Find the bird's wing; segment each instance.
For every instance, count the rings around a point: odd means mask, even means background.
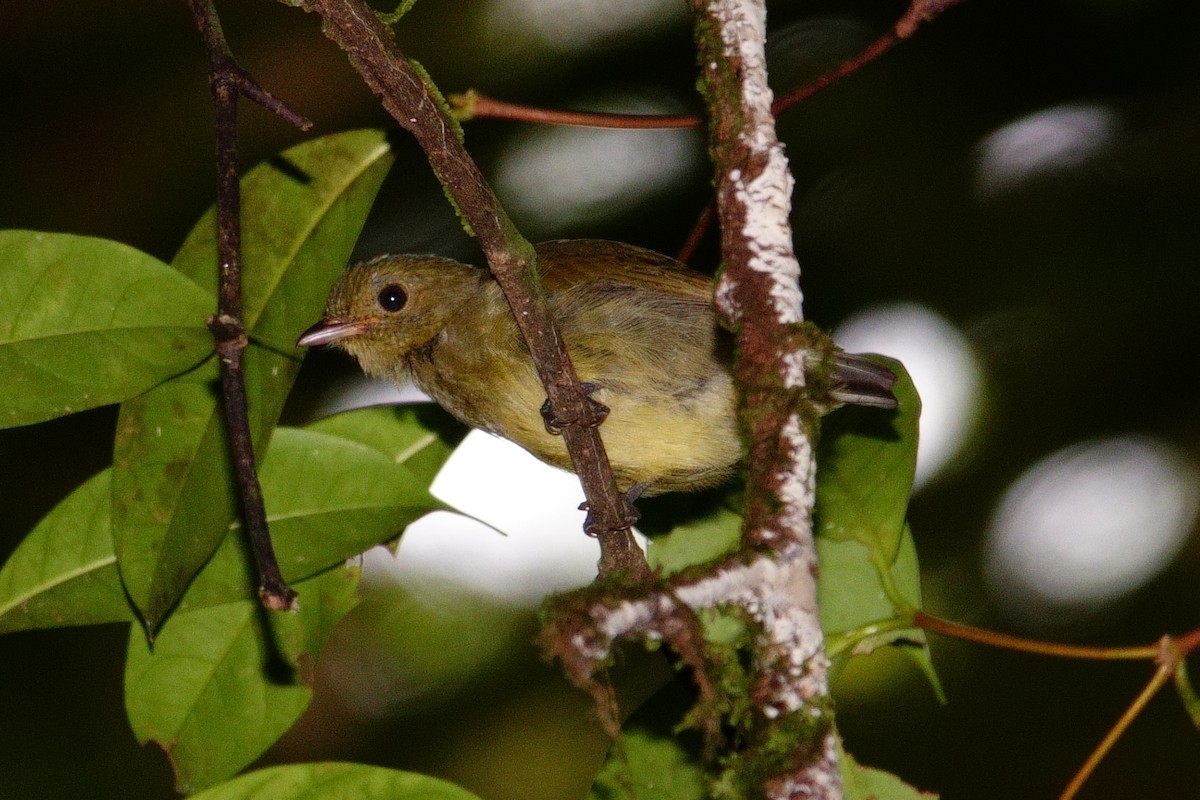
[[[630,376],[636,376],[644,390],[673,395],[685,394],[715,372],[723,372],[729,360],[728,338],[716,322],[709,279],[664,256],[625,244],[596,241],[560,241],[538,245],[539,263],[551,307],[581,379],[618,392],[627,387]]]
[[[650,250],[622,243],[602,240],[556,240],[536,245],[542,279],[547,292],[552,294],[563,289],[593,282],[601,282],[615,286],[626,286],[674,296],[681,302],[693,302],[712,306],[712,286],[710,277],[691,270],[673,259]]]

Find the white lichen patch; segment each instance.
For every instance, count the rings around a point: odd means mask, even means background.
[[[807,384],[807,365],[810,359],[809,351],[803,350],[790,350],[780,354],[783,370],[782,378],[785,386],[789,388],[803,389]]]
[[[749,268],[771,276],[770,294],[778,320],[785,323],[802,321],[802,296],[799,286],[799,266],[794,252],[789,218],[794,181],[788,168],[786,157],[776,135],[774,116],[771,110],[773,95],[768,83],[765,56],[765,4],[740,0],[715,0],[710,5],[711,14],[720,27],[726,57],[740,64],[742,117],[746,122],[738,140],[749,152],[766,156],[765,164],[757,175],[748,175],[739,167],[732,168],[724,179],[732,190],[733,201],[742,209],[743,227],[741,232],[751,252]]]
[[[782,523],[790,530],[811,530],[812,511],[815,500],[816,465],[811,443],[799,414],[794,413],[789,416],[780,435],[786,443],[792,455],[791,462],[793,469],[779,475],[779,497],[783,504]]]

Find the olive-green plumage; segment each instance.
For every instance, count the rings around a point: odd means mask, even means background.
[[[715,320],[709,279],[655,252],[615,242],[567,239],[536,245],[538,267],[550,309],[579,376],[593,399],[610,409],[600,431],[619,486],[642,486],[646,495],[716,486],[731,475],[742,453],[735,421],[735,391],[730,373],[731,341]],[[539,411],[546,396],[509,307],[497,283],[487,271],[433,256],[385,256],[349,267],[332,290],[325,318],[301,337],[301,345],[333,343],[353,355],[367,374],[404,382],[408,377],[459,420],[513,441],[548,463],[567,469],[572,467],[561,437],[550,434]],[[848,367],[887,384],[880,391],[855,392],[853,401],[892,406],[886,370],[860,358],[839,356],[839,374]]]

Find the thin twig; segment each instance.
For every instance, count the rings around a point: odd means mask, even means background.
[[[714,203],[710,201],[702,211],[683,246],[679,250],[676,257],[678,261],[685,264],[689,263],[694,255],[708,230],[711,226],[716,217],[716,209]]]
[[[476,118],[502,119],[543,124],[610,129],[671,129],[700,127],[702,119],[695,115],[656,115],[569,111],[549,109],[503,101],[470,90],[461,94],[453,94],[448,97],[451,107],[457,117],[464,121]]]
[[[964,0],[913,0],[910,6],[892,28],[854,56],[806,84],[776,99],[772,106],[773,112],[777,115],[812,96],[841,79],[855,72],[881,56],[897,44],[913,36],[922,23],[931,21],[949,8]]]
[[[237,101],[241,93],[286,120],[306,130],[312,123],[260,88],[233,59],[211,0],[188,0],[208,55],[216,122],[217,208],[217,255],[219,267],[218,309],[208,323],[219,358],[223,407],[242,508],[243,520],[257,563],[261,581],[259,593],[262,604],[273,610],[296,610],[296,593],[284,581],[272,546],[262,494],[256,471],[243,368],[243,354],[248,341],[242,318],[240,202],[240,177],[237,146]]]
[[[485,95],[473,90],[449,96],[450,105],[459,119],[502,119],[541,124],[617,129],[671,129],[699,127],[705,123],[700,115],[648,115],[594,112],[564,111],[508,102]],[[964,0],[913,0],[910,6],[890,29],[858,53],[809,82],[776,99],[770,107],[776,116],[874,61],[900,42],[912,37],[921,24],[932,20],[949,8]]]
[[[581,481],[589,509],[589,531],[598,537],[601,547],[600,571],[606,575],[619,573],[635,583],[649,580],[650,570],[630,531],[633,520],[630,506],[617,488],[598,430],[596,413],[579,383],[563,343],[554,326],[538,282],[532,247],[519,235],[478,168],[464,148],[442,100],[398,48],[391,33],[362,0],[303,0],[303,7],[322,16],[324,34],[346,52],[355,68],[395,120],[415,137],[435,173],[480,242],[492,272],[508,300],[547,393],[551,409]]]
[[[1060,796],[1058,800],[1072,800],[1120,738],[1149,702],[1174,674],[1178,656],[1169,637],[1164,637],[1160,644],[1159,664],[1153,675],[1146,685],[1109,730],[1076,773]]]
[[[950,637],[1010,650],[1056,657],[1096,660],[1147,660],[1155,658],[1161,652],[1158,645],[1123,647],[1111,647],[1075,645],[1029,639],[977,628],[943,619],[918,610],[914,615],[913,623],[921,629]]]

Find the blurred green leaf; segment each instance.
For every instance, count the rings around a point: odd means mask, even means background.
[[[611,747],[587,795],[585,800],[705,800],[708,796],[709,776],[700,753],[699,735],[693,730],[675,732],[679,722],[695,701],[695,691],[685,679],[677,677],[654,694],[633,713],[623,726],[620,737]]]
[[[708,797],[706,775],[695,756],[682,746],[677,737],[653,732],[643,728],[631,728],[622,732],[619,747],[614,747],[598,774],[587,796],[587,800],[703,800]]]
[[[1200,729],[1200,701],[1191,682],[1187,667],[1187,659],[1180,659],[1175,668],[1174,677],[1175,686],[1186,711],[1193,725]]]
[[[242,181],[244,320],[253,341],[244,358],[252,433],[257,453],[263,451],[299,366],[301,353],[293,344],[299,333],[321,315],[328,290],[343,268],[392,158],[382,132],[356,131],[304,143],[250,172]],[[122,406],[115,445],[113,485],[114,536],[123,582],[149,631],[156,630],[223,537],[238,508],[212,368],[195,371]],[[176,257],[174,267],[206,288],[215,289],[217,279],[213,215],[211,211],[195,228]]]
[[[476,795],[440,779],[413,773],[359,764],[324,762],[273,767],[253,772],[195,795],[193,800],[312,800],[316,798],[366,800],[478,800]]]
[[[851,755],[843,751],[840,762],[842,775],[844,800],[936,800],[937,795],[920,791],[910,786],[896,776],[885,771],[859,765]]]
[[[369,693],[377,711],[392,711],[398,706],[410,708],[431,697],[443,699],[459,691],[472,680],[509,665],[504,662],[516,652],[526,652],[536,631],[536,619],[528,609],[515,608],[481,593],[470,591],[450,580],[418,576],[399,583],[375,583],[340,633],[353,651],[351,669],[358,664],[371,666],[371,678],[365,678],[363,690]]]
[[[668,533],[651,539],[647,548],[647,556],[652,568],[661,569],[665,577],[688,567],[706,563],[736,549],[740,540],[742,521],[740,515],[724,507],[716,509],[713,514],[676,526]]]
[[[81,485],[51,511],[20,544],[0,570],[0,633],[28,629],[134,620],[120,583],[111,538],[110,470],[105,470]]]
[[[124,401],[199,363],[213,348],[205,320],[214,311],[215,297],[161,261],[126,245],[101,239],[73,235],[11,230],[0,232],[0,384],[5,388],[0,403],[0,428],[29,424],[104,405]]]
[[[896,411],[887,414],[876,409],[847,406],[824,419],[817,457],[818,466],[815,529],[818,536],[841,541],[857,541],[877,552],[887,564],[895,559],[901,540],[915,469],[921,400],[901,362],[877,356],[899,377],[893,390],[900,404]]]
[[[155,742],[167,751],[175,771],[177,789],[188,793],[228,778],[257,758],[293,724],[311,700],[310,671],[333,624],[353,607],[359,570],[339,567],[296,586],[304,600],[298,613],[274,614],[264,611],[255,599],[178,612],[167,619],[151,647],[138,628],[131,631],[126,664],[125,701],[131,725],[140,743]]]

